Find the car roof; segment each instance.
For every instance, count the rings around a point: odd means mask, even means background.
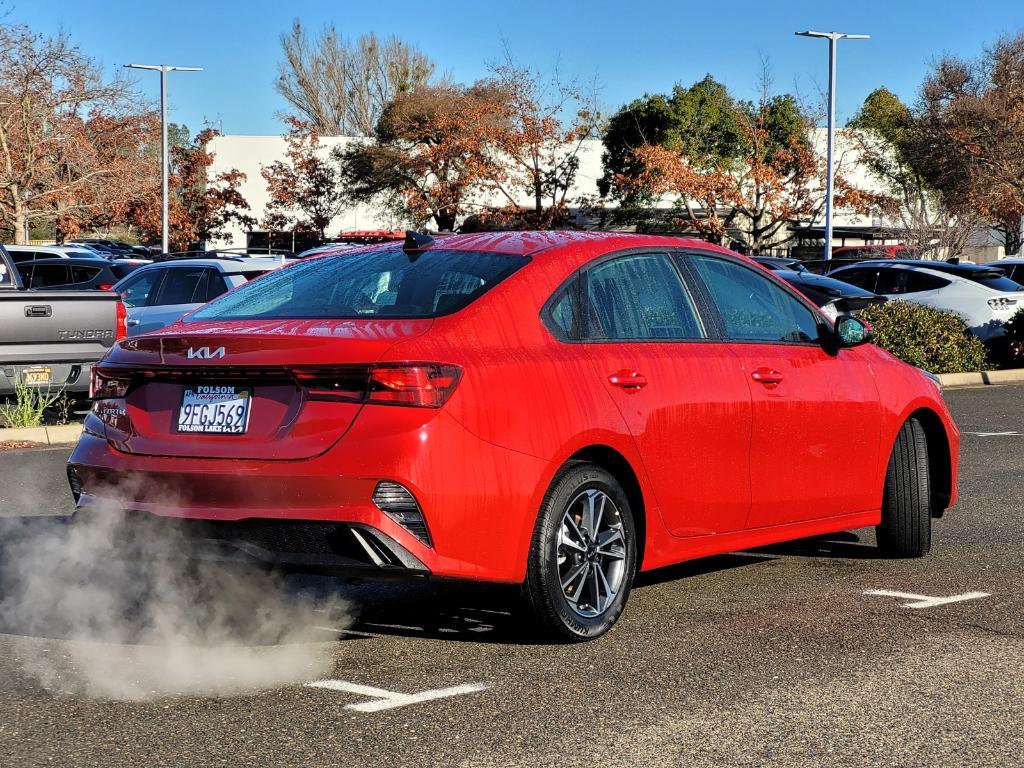
[[[233,274],[247,272],[261,269],[270,270],[283,265],[280,257],[245,257],[236,259],[178,259],[154,262],[140,266],[136,271],[149,270],[154,268],[193,267],[200,266],[214,268],[224,273]],[[283,263],[291,263],[291,259]]]
[[[982,273],[997,273],[999,268],[995,265],[981,265],[962,263],[954,264],[942,261],[899,259],[892,260],[865,260],[833,270],[830,274],[834,274],[847,270],[866,267],[893,267],[911,269],[927,269],[957,275],[962,275]]]
[[[587,246],[604,251],[648,247],[673,248],[696,248],[739,256],[732,252],[706,241],[667,235],[654,235],[622,232],[559,230],[555,231],[510,231],[435,235],[434,249],[472,251],[532,257],[555,258],[564,253],[567,247],[576,245]],[[339,248],[337,253],[347,255],[377,250],[402,248],[402,241],[391,241],[354,248]],[[314,257],[330,256],[332,252],[328,250]]]
[[[784,280],[796,286],[805,285],[811,287],[816,287],[827,292],[838,291],[844,296],[874,296],[872,292],[830,276],[820,275],[806,271],[778,270],[773,273]]]
[[[19,262],[17,265],[19,269],[40,265],[82,266],[105,267],[110,266],[112,262],[106,259],[100,257],[84,256],[74,256],[70,257],[57,257],[38,259]]]

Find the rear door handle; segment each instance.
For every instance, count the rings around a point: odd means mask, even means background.
[[[751,375],[754,380],[765,385],[775,385],[780,383],[784,377],[780,371],[766,367],[762,367],[753,371]]]
[[[614,386],[628,390],[633,389],[639,389],[647,385],[647,379],[643,375],[636,371],[631,369],[622,369],[608,376],[609,382]]]

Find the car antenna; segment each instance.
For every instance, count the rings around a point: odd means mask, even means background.
[[[436,240],[428,234],[416,232],[411,230],[407,230],[403,248],[406,253],[418,253],[432,246]]]

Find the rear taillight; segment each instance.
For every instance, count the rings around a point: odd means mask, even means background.
[[[115,341],[119,341],[128,337],[127,328],[127,310],[122,300],[119,297],[116,303],[116,326]]]
[[[311,398],[382,404],[437,408],[443,405],[452,394],[461,376],[461,368],[455,365],[434,363],[404,363],[361,367],[346,367],[335,369],[300,369],[295,371],[296,380],[309,394]]]
[[[89,393],[91,399],[96,400],[125,398],[131,383],[130,375],[123,375],[94,366],[91,370],[90,389]]]
[[[417,365],[374,367],[370,371],[367,402],[438,408],[451,396],[462,372],[460,368],[452,365],[434,364],[415,364]]]
[[[113,289],[114,285],[112,284],[103,284],[95,286],[98,290],[109,291]]]

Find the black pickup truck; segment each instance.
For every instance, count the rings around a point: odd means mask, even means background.
[[[0,244],[0,398],[14,394],[16,383],[57,392],[62,390],[70,395],[83,395],[88,392],[91,367],[118,340],[126,336],[126,312],[118,294],[108,291],[26,290],[7,250]]]

